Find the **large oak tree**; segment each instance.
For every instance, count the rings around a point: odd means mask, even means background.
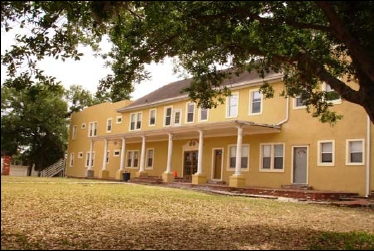
[[[175,1],[77,1],[37,1],[2,1],[1,12],[2,29],[9,30],[15,22],[22,27],[30,27],[31,34],[17,37],[17,44],[2,56],[2,63],[8,66],[8,75],[12,78],[21,78],[16,88],[23,88],[32,85],[32,76],[53,82],[53,79],[43,76],[43,72],[35,68],[36,62],[46,56],[77,59],[81,56],[76,47],[81,43],[91,45],[96,50],[104,35],[108,35],[113,45],[111,52],[106,56],[113,73],[100,81],[98,94],[109,93],[114,101],[129,97],[135,83],[149,76],[144,70],[144,65],[153,61],[158,62],[167,57],[175,57],[179,68],[192,75],[194,80],[187,90],[191,98],[204,107],[215,107],[230,90],[220,88],[219,84],[230,75],[255,69],[262,75],[270,70],[284,73],[286,86],[284,94],[290,96],[301,95],[310,110],[323,121],[334,122],[340,117],[329,110],[327,93],[317,88],[319,83],[324,82],[328,84],[345,100],[362,106],[374,123],[374,18],[374,1]],[[271,87],[264,83],[262,90],[269,98],[272,94]],[[219,65],[231,67],[232,71],[217,71]],[[29,68],[27,75],[19,69],[26,64]],[[351,82],[357,82],[358,88],[352,88]]]

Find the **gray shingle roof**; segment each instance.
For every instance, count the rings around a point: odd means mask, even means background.
[[[187,97],[187,93],[181,93],[181,90],[190,86],[191,81],[192,83],[192,78],[180,80],[166,85],[138,99],[131,104],[118,110],[119,112],[123,112],[127,110],[131,110],[136,108],[141,107],[155,103],[170,100],[174,98],[180,97],[182,98]],[[262,79],[255,70],[250,72],[246,71],[237,76],[233,74],[230,78],[224,80],[221,84],[221,86],[226,86],[229,88],[238,84],[243,84],[247,82],[260,82]],[[271,72],[265,75],[265,79],[277,76],[279,76],[279,73]]]

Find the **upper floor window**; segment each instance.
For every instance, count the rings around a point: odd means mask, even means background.
[[[231,94],[227,99],[227,106],[226,117],[237,117],[238,113],[238,107],[239,93],[235,93]]]
[[[242,145],[241,162],[241,169],[248,169],[249,161],[249,145]],[[229,169],[235,169],[236,165],[236,149],[237,149],[236,145],[230,145],[229,148]]]
[[[330,140],[332,141],[325,140],[327,141],[318,141],[318,165],[321,166],[333,166],[334,164],[334,141]]]
[[[83,152],[78,152],[78,158],[83,158]]]
[[[348,139],[346,143],[347,155],[346,164],[349,165],[363,165],[364,163],[364,140],[362,139]]]
[[[174,111],[174,126],[181,126],[181,109],[177,109],[175,110]]]
[[[114,150],[113,155],[115,157],[120,156],[120,150]]]
[[[170,126],[171,124],[172,111],[172,107],[165,107],[164,111],[165,115],[164,127],[165,126]]]
[[[199,115],[199,121],[207,121],[208,119],[208,112],[209,110],[205,108],[200,108],[199,111],[200,112]]]
[[[261,164],[260,169],[263,170],[279,171],[283,171],[284,163],[284,144],[261,144],[260,147],[260,156]]]
[[[250,114],[261,114],[262,112],[262,94],[258,91],[260,90],[255,90],[257,91],[250,91]]]
[[[81,125],[81,129],[85,129],[86,127],[86,123],[82,123]]]
[[[187,117],[186,120],[187,118],[186,122],[188,123],[190,123],[194,122],[194,116],[195,104],[193,103],[187,103]]]
[[[132,113],[130,116],[130,130],[137,130],[141,129],[141,127],[142,113],[140,112],[136,113]]]
[[[88,135],[89,137],[96,136],[97,134],[97,122],[90,122],[89,125],[89,135]]]
[[[153,109],[149,110],[149,126],[154,126],[156,122],[156,109]]]
[[[326,92],[325,96],[327,101],[329,101],[335,104],[337,104],[341,103],[341,99],[339,94],[333,89],[332,89],[330,85],[326,83],[323,83],[323,92],[324,90]]]
[[[107,119],[107,127],[106,132],[111,132],[112,128],[112,118],[108,118],[110,119]]]
[[[77,125],[73,125],[72,132],[72,139],[76,139],[77,135]]]
[[[122,116],[117,116],[116,119],[116,123],[118,124],[122,123]]]

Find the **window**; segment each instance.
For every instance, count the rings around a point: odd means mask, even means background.
[[[113,155],[115,157],[119,156],[120,154],[120,150],[114,150]]]
[[[301,96],[296,96],[294,99],[294,108],[304,108],[306,107],[304,101]]]
[[[175,110],[174,111],[174,126],[181,126],[181,109],[177,109]]]
[[[90,122],[89,125],[89,137],[96,136],[97,134],[97,122]]]
[[[74,153],[71,153],[70,156],[70,167],[73,167],[74,165]]]
[[[193,103],[187,103],[187,109],[186,122],[189,123],[193,123],[194,121],[194,116],[195,104]]]
[[[334,164],[334,141],[318,141],[318,165],[321,166],[333,166]]]
[[[137,168],[138,166],[138,151],[134,150],[129,150],[127,153],[127,167],[133,168]]]
[[[199,115],[199,121],[207,121],[208,119],[208,109],[204,108],[200,108],[199,111],[200,112]]]
[[[172,108],[173,107],[167,107],[164,109],[165,117],[164,126],[170,126],[171,124]]]
[[[241,165],[241,169],[248,169],[249,165],[249,145],[242,145],[242,150]],[[229,169],[235,169],[236,165],[236,145],[229,145]]]
[[[323,91],[327,92],[326,93],[325,96],[327,101],[329,101],[335,104],[337,104],[341,103],[341,99],[339,94],[333,89],[331,87],[329,84],[323,83]]]
[[[116,119],[116,124],[121,124],[122,122],[122,116],[117,116]]]
[[[363,165],[364,163],[364,141],[363,139],[359,139],[355,140],[348,139],[346,144],[347,152],[347,157],[346,164],[349,165]]]
[[[250,114],[261,114],[262,112],[262,94],[258,91],[260,90],[255,90],[257,91],[250,91]]]
[[[154,149],[149,149],[147,150],[146,159],[146,168],[152,169],[153,167],[153,161],[154,153]]]
[[[226,117],[237,117],[238,113],[238,104],[239,94],[237,93],[233,93],[232,95],[227,98],[227,106]]]
[[[130,116],[130,130],[137,130],[141,129],[141,127],[142,113],[140,112],[138,113],[132,113]]]
[[[107,120],[107,128],[106,132],[109,133],[107,132],[111,132],[112,128],[112,118],[108,119]]]
[[[90,153],[91,152],[87,152],[86,155],[86,167],[89,167]],[[94,167],[95,152],[93,152],[92,155],[92,167]]]
[[[83,152],[79,152],[78,154],[78,158],[83,158]]]
[[[149,110],[149,126],[154,126],[156,122],[156,109],[153,109]]]
[[[76,139],[77,135],[77,125],[73,125],[72,132],[72,139]]]
[[[81,125],[81,129],[85,129],[86,127],[86,123],[82,123]]]
[[[260,144],[260,156],[261,164],[260,169],[265,171],[283,171],[284,163],[284,144]]]

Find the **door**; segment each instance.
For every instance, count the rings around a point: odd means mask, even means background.
[[[213,175],[212,179],[219,180],[221,180],[222,176],[222,149],[215,149],[213,153],[214,157],[213,158]]]
[[[197,160],[198,155],[198,151],[185,151],[184,154],[184,168],[183,177],[189,177],[196,173],[197,171],[197,166],[198,158]]]
[[[307,158],[308,152],[307,147],[294,147],[293,150],[293,183],[296,184],[306,184],[307,182],[307,164],[308,156]]]

